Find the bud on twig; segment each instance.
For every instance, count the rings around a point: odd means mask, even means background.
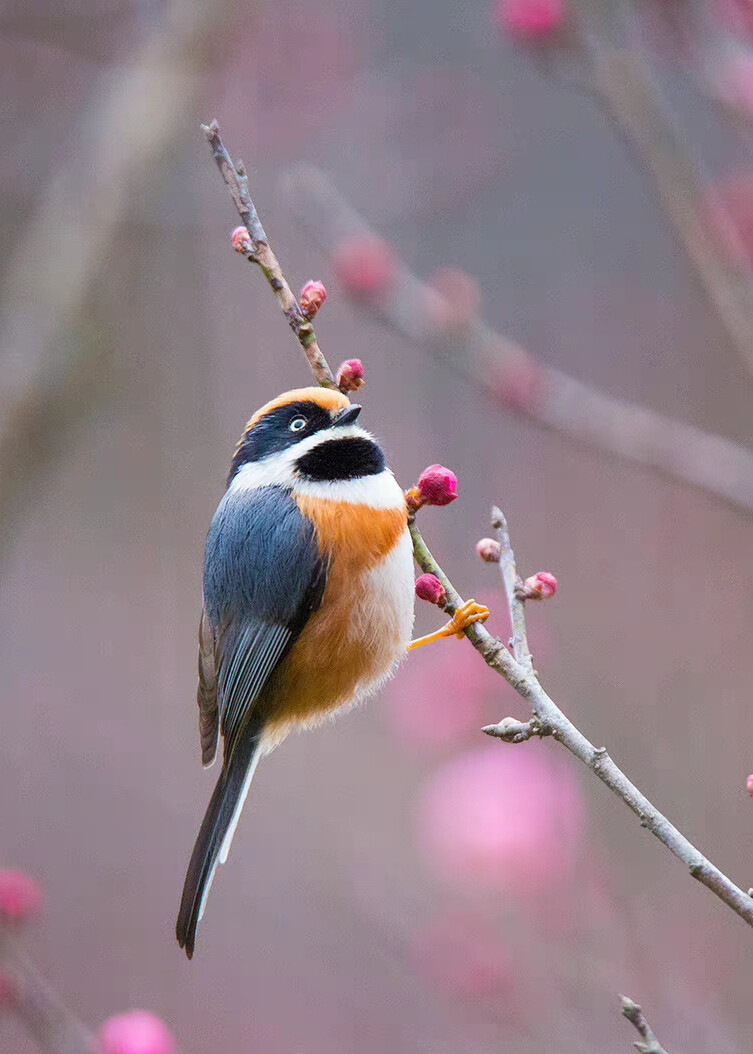
[[[247,256],[252,252],[252,242],[249,232],[245,226],[239,226],[232,231],[231,240],[234,250],[240,254]]]
[[[453,471],[439,464],[429,466],[423,471],[416,485],[406,492],[406,499],[409,509],[414,512],[426,505],[445,506],[457,498],[458,479]]]
[[[555,595],[558,585],[556,577],[549,572],[541,571],[527,578],[516,590],[517,598],[523,600],[536,600],[549,599]]]
[[[444,587],[436,576],[432,574],[424,574],[417,579],[415,583],[415,591],[418,598],[443,608],[446,602],[446,592]]]
[[[488,538],[481,538],[476,545],[476,552],[483,561],[493,563],[498,563],[500,559],[501,551],[500,543],[494,539]]]
[[[339,389],[343,392],[355,391],[362,387],[365,383],[364,376],[364,368],[360,359],[350,359],[341,363],[337,371],[336,378],[336,383]]]
[[[324,284],[320,281],[309,280],[302,288],[299,297],[299,302],[302,313],[309,321],[317,314],[327,297],[327,293]]]

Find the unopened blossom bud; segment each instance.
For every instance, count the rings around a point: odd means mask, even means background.
[[[753,773],[747,777],[746,786],[748,794],[753,798]]]
[[[157,1017],[145,1010],[133,1010],[110,1018],[101,1026],[99,1037],[102,1054],[175,1054],[176,1046],[174,1038],[165,1024]]]
[[[548,599],[554,596],[557,590],[558,585],[556,577],[549,572],[541,571],[531,576],[525,580],[520,591],[521,598],[527,600],[535,600]]]
[[[359,359],[350,359],[341,363],[337,371],[336,378],[336,383],[339,389],[344,392],[354,391],[360,389],[365,383],[363,362]]]
[[[396,262],[393,252],[387,243],[378,237],[366,235],[359,235],[340,241],[333,251],[332,260],[335,271],[339,279],[352,295],[364,297],[373,297],[385,291],[390,285],[396,273]]]
[[[328,296],[324,284],[320,281],[308,280],[300,291],[299,302],[303,315],[310,320],[315,316]]]
[[[442,506],[449,504],[457,498],[458,481],[457,477],[453,471],[439,464],[434,464],[425,469],[419,478],[417,488],[424,504]]]
[[[499,542],[491,538],[481,538],[476,545],[476,552],[483,561],[493,563],[498,563],[500,559],[501,549]]]
[[[239,226],[232,231],[231,238],[232,245],[235,251],[243,255],[248,255],[252,250],[252,244],[250,234],[245,226]]]
[[[446,592],[444,587],[437,577],[432,574],[424,574],[417,579],[415,585],[415,591],[418,598],[441,607],[445,606],[446,598]]]
[[[0,918],[13,922],[19,922],[24,921],[39,912],[42,902],[42,896],[41,887],[34,879],[22,872],[7,869],[0,871]]]

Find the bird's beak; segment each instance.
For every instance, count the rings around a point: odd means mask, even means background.
[[[355,422],[361,411],[362,407],[357,404],[353,404],[338,413],[333,419],[332,423],[333,427],[351,424]]]

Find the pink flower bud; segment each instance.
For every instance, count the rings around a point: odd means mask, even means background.
[[[458,479],[453,471],[439,464],[434,464],[425,469],[419,478],[417,488],[423,504],[442,506],[449,504],[457,498]]]
[[[336,382],[341,391],[346,392],[358,390],[365,384],[364,375],[364,368],[360,359],[344,360],[339,367],[336,376]]]
[[[39,912],[42,902],[42,896],[41,887],[34,879],[22,872],[11,870],[0,870],[0,917],[7,921],[18,922],[24,921]]]
[[[499,542],[490,538],[483,538],[476,543],[476,552],[483,561],[493,563],[498,563],[500,559],[501,550]]]
[[[525,39],[541,39],[550,35],[562,25],[566,14],[565,0],[497,0],[495,18],[500,28],[514,36]]]
[[[332,262],[338,278],[352,295],[364,297],[374,297],[388,289],[396,273],[396,263],[394,255],[388,244],[381,239],[373,236],[358,235],[340,242],[333,251]]]
[[[746,786],[749,796],[753,797],[753,773],[747,777]]]
[[[522,598],[528,600],[535,600],[548,599],[554,596],[557,590],[558,585],[556,577],[549,572],[541,571],[526,579],[522,588]]]
[[[245,226],[239,226],[232,231],[231,237],[232,245],[235,251],[244,255],[248,255],[252,250],[252,244],[250,234]]]
[[[444,587],[436,576],[432,574],[424,574],[417,579],[415,585],[415,591],[417,596],[421,599],[440,607],[444,606],[446,599],[446,592]]]
[[[299,302],[303,315],[310,320],[317,314],[327,297],[327,293],[324,284],[320,281],[308,280],[300,291]]]
[[[159,1018],[147,1011],[141,1010],[133,1010],[110,1018],[100,1027],[99,1036],[102,1054],[175,1054],[176,1046],[174,1038],[166,1026]]]

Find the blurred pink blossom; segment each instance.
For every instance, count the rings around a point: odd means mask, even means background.
[[[451,640],[419,649],[411,654],[384,699],[383,710],[390,728],[399,740],[408,745],[429,748],[451,743],[462,745],[463,737],[471,733],[477,736],[483,723],[485,698],[497,688],[496,681],[505,684],[491,672],[472,648],[464,642]]]
[[[454,888],[496,888],[514,897],[531,898],[560,888],[571,874],[583,841],[584,810],[577,782],[569,767],[535,745],[526,747],[500,749],[499,744],[489,744],[468,752],[442,765],[428,782],[419,800],[416,815],[418,846],[431,872]]]
[[[743,36],[753,35],[753,0],[712,0],[711,8],[719,21],[725,28],[733,33]]]
[[[562,25],[566,12],[565,0],[497,0],[495,15],[496,23],[505,31],[522,38],[541,38],[546,37]]]
[[[452,268],[441,268],[433,273],[428,280],[431,288],[437,295],[430,300],[427,306],[432,318],[432,322],[438,330],[456,334],[465,332],[478,315],[481,304],[481,295],[478,282],[462,269]]]
[[[749,795],[753,798],[753,774],[749,774],[747,778],[746,784],[746,788]]]
[[[0,917],[15,922],[23,921],[39,912],[42,904],[42,893],[40,885],[28,875],[20,871],[5,869],[0,871]]]
[[[707,62],[709,84],[713,95],[734,109],[748,116],[753,115],[753,51],[747,47],[735,47],[713,52]]]
[[[102,1054],[174,1054],[176,1047],[172,1034],[162,1020],[145,1010],[133,1010],[109,1018],[101,1027],[99,1033]]]
[[[10,978],[1,972],[0,973],[0,1009],[4,1006],[6,1006],[12,1002],[14,998],[14,989],[13,984]]]
[[[487,919],[467,910],[440,911],[418,931],[413,940],[412,955],[417,971],[427,980],[453,996],[472,999],[487,996],[509,996],[514,992],[518,972],[506,945],[492,932]]]
[[[705,204],[705,218],[720,247],[736,265],[750,267],[753,263],[753,171],[747,167],[740,167],[727,172],[708,188]]]
[[[396,261],[391,247],[380,237],[359,235],[347,238],[335,246],[332,255],[332,262],[337,277],[351,294],[358,296],[366,296],[373,297],[383,293],[389,288],[396,274]]]

